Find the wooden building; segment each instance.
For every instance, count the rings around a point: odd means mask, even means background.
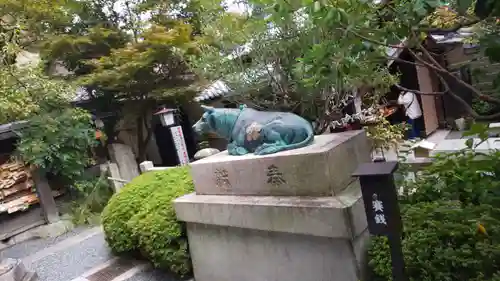
[[[16,131],[25,126],[27,122],[16,122],[14,123],[0,125],[0,240],[4,240],[35,227],[48,223],[52,223],[59,220],[59,216],[54,198],[62,194],[61,190],[51,190],[48,184],[46,177],[37,170],[32,169],[14,157],[15,148],[18,137]]]

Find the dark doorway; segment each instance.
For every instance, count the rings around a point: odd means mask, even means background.
[[[400,78],[399,83],[402,87],[413,90],[420,90],[418,79],[417,68],[411,63],[415,63],[414,59],[412,55],[409,51],[405,49],[399,56],[400,59],[410,62],[409,63],[399,62],[395,61],[389,68],[390,73],[395,74],[399,74]],[[397,112],[388,118],[391,124],[396,124],[408,120],[402,107],[400,107]],[[401,91],[398,87],[391,87],[391,92],[386,95],[387,100],[396,101],[398,98]],[[423,136],[425,130],[424,122],[422,117],[417,119],[416,124],[418,129]],[[416,95],[421,108],[422,110],[422,102],[420,96]]]
[[[157,145],[162,162],[161,165],[164,166],[175,166],[179,163],[170,131],[170,129],[161,125],[162,124],[157,122],[154,131]]]
[[[13,153],[16,148],[16,144],[18,140],[17,138],[10,138],[6,139],[0,140],[0,155],[5,155],[3,154],[11,155],[11,153]]]

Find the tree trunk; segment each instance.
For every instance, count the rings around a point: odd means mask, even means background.
[[[147,147],[152,137],[153,132],[152,127],[153,126],[148,126],[147,117],[146,118],[146,113],[142,113],[137,119],[137,135],[138,153],[137,157],[138,159],[138,163],[140,163],[146,160],[146,157]]]

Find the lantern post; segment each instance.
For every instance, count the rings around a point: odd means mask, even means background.
[[[189,164],[189,157],[185,140],[183,133],[182,126],[178,125],[175,117],[176,109],[164,108],[154,114],[159,116],[162,126],[169,128],[171,133],[172,137],[176,150],[180,166]]]

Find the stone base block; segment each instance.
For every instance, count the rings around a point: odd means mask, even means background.
[[[358,281],[360,275],[353,243],[349,240],[315,236],[309,236],[278,232],[269,232],[229,227],[223,227],[192,223],[187,223],[189,244],[194,268],[194,274],[196,281],[251,281],[259,280],[280,281],[284,280],[295,281]]]
[[[370,162],[370,147],[364,131],[350,131],[342,133],[316,136],[314,142],[309,146],[303,148],[262,156],[251,154],[243,156],[231,156],[225,151],[192,163],[192,174],[197,194],[214,195],[305,196],[330,196],[339,194],[348,184],[352,180],[351,175],[360,163]]]
[[[37,279],[37,276],[35,272],[31,272],[27,270],[23,263],[19,260],[13,259],[5,259],[0,262],[0,281],[33,281]]]
[[[358,182],[354,182],[338,196],[333,197],[257,196],[223,196],[190,194],[175,200],[175,208],[178,219],[187,222],[189,245],[193,263],[196,281],[253,281],[257,280],[324,281],[358,281],[364,245],[368,238],[366,218]]]

